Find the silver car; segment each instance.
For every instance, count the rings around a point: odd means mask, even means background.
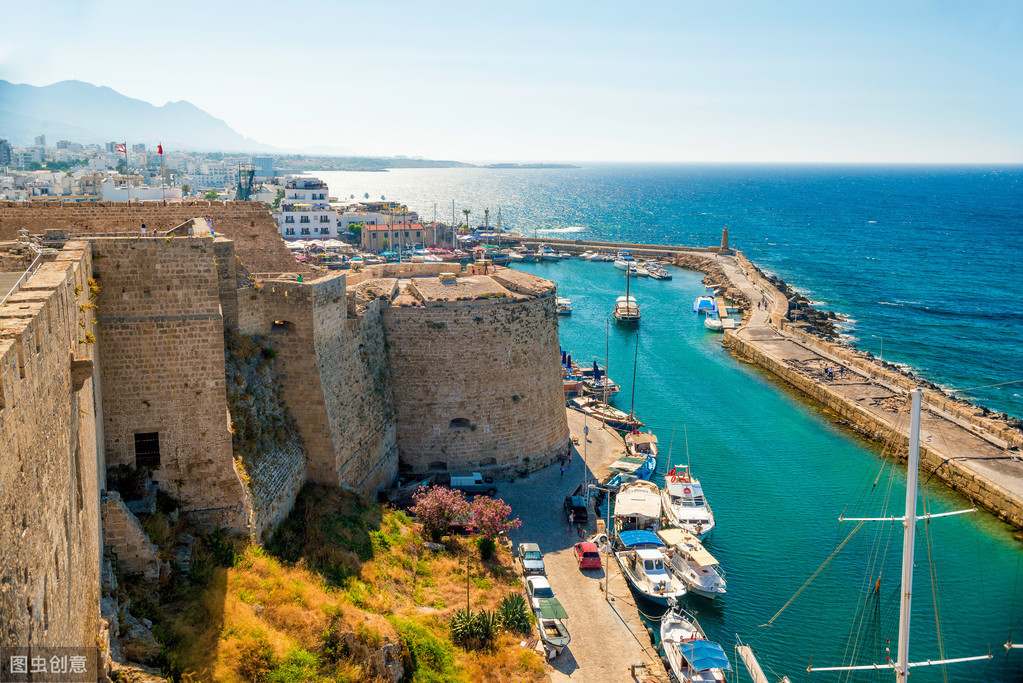
[[[522,566],[523,573],[527,575],[536,574],[542,575],[546,573],[542,554],[537,544],[533,543],[519,543],[517,551],[518,557]]]

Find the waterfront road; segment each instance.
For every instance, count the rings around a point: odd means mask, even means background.
[[[634,600],[613,558],[604,559],[610,576],[607,601],[604,592],[605,570],[580,570],[575,562],[573,547],[580,539],[575,530],[570,530],[562,507],[564,498],[582,484],[598,481],[607,472],[607,466],[625,452],[620,435],[588,418],[589,434],[584,441],[584,415],[568,409],[569,428],[574,442],[572,458],[562,475],[558,463],[511,483],[501,485],[501,497],[510,504],[514,515],[522,518],[522,526],[509,535],[514,545],[523,542],[538,542],[543,554],[549,580],[556,595],[570,617],[566,622],[572,641],[561,655],[549,661],[551,681],[565,680],[615,682],[666,681],[668,677],[651,647]],[[591,502],[589,523],[584,527],[587,537],[595,532],[596,526]],[[636,663],[641,665],[633,677],[633,667]]]

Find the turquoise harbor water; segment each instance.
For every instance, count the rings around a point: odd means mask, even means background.
[[[316,174],[328,181],[332,195],[395,199],[405,203],[431,221],[436,203],[438,220],[452,222],[452,199],[460,221],[463,207],[472,209],[471,221],[483,221],[483,208],[490,207],[492,222],[500,206],[505,226],[530,235],[692,245],[717,244],[726,225],[732,242],[764,269],[779,275],[825,307],[849,318],[848,338],[862,348],[893,362],[907,363],[941,386],[964,389],[1023,379],[1023,358],[1019,344],[1023,326],[1023,168],[819,166],[753,166],[590,165],[577,169],[413,169],[376,173],[327,172]],[[964,392],[967,398],[1023,419],[1023,383]]]
[[[662,474],[669,463],[686,462],[686,439],[694,473],[701,479],[719,524],[707,543],[726,571],[729,594],[712,603],[694,597],[688,601],[707,631],[730,651],[736,633],[752,644],[766,665],[796,681],[840,679],[834,674],[805,674],[811,655],[816,666],[839,665],[849,660],[847,645],[872,547],[890,537],[876,614],[871,601],[868,620],[861,625],[856,663],[884,662],[884,638],[896,638],[902,531],[889,524],[863,527],[823,573],[770,628],[759,628],[791,597],[856,525],[836,522],[843,510],[850,516],[900,515],[904,500],[904,468],[896,467],[889,512],[883,512],[883,496],[868,492],[878,470],[880,449],[834,424],[756,369],[729,356],[691,311],[692,300],[704,291],[698,274],[674,269],[672,282],[634,280],[632,291],[642,305],[643,320],[638,330],[605,324],[614,298],[624,292],[624,275],[609,264],[574,261],[516,266],[558,282],[559,294],[573,300],[573,314],[560,320],[561,343],[581,363],[610,349],[610,375],[624,387],[615,405],[629,411],[636,339],[639,343],[635,412],[660,438]],[[1005,525],[984,513],[933,521],[931,529],[943,640],[947,657],[995,653],[992,663],[952,665],[948,680],[1018,680],[1023,668],[1023,655],[1007,655],[1000,645],[1023,626],[1023,594],[1017,591],[1021,547]],[[913,652],[916,659],[938,658],[925,535],[918,535]],[[966,502],[937,483],[924,489],[931,512],[966,507]],[[916,669],[914,681],[939,681],[941,671]],[[891,680],[891,674],[860,673],[853,680]],[[641,611],[654,612],[655,606],[640,604]]]
[[[439,219],[451,221],[451,199],[481,219],[483,207],[500,208],[506,226],[541,235],[662,243],[707,244],[719,242],[722,226],[758,265],[785,278],[827,307],[856,320],[846,331],[859,346],[879,354],[882,336],[885,359],[909,363],[940,384],[963,388],[1023,378],[1019,339],[1023,329],[1020,250],[1023,173],[1018,169],[921,169],[614,166],[564,170],[415,170],[384,173],[321,173],[334,194],[403,200],[430,221],[436,201]],[[615,405],[628,410],[635,344],[639,340],[635,410],[660,438],[663,473],[670,449],[673,462],[685,462],[686,436],[694,473],[702,480],[720,525],[707,543],[727,573],[729,594],[713,603],[690,599],[707,631],[730,651],[736,633],[753,645],[769,673],[788,674],[794,681],[847,680],[838,674],[806,674],[805,667],[884,662],[886,638],[895,639],[901,542],[896,524],[864,525],[811,586],[768,628],[762,628],[856,526],[837,517],[902,514],[904,470],[897,466],[877,484],[880,448],[855,437],[758,370],[727,355],[691,311],[692,300],[704,291],[700,274],[676,270],[672,282],[634,280],[634,293],[644,309],[639,332],[610,326],[610,373],[624,388]],[[983,512],[931,522],[931,563],[923,524],[917,542],[912,660],[939,658],[930,575],[933,566],[945,658],[993,653],[991,663],[950,665],[947,680],[1019,681],[1023,675],[1023,654],[1001,648],[1009,636],[1023,642],[1023,588],[1020,584],[1021,547],[1006,526]],[[574,315],[560,321],[561,344],[581,361],[604,356],[606,321],[615,297],[624,293],[624,275],[606,263],[567,262],[517,266],[558,282],[560,294],[573,300]],[[988,406],[1023,417],[1023,386],[1013,385],[969,392]],[[941,484],[927,483],[921,490],[932,513],[967,506]],[[882,575],[878,598],[863,590],[868,568]],[[913,669],[914,681],[942,681],[939,668]],[[848,680],[891,680],[891,673],[860,673]]]

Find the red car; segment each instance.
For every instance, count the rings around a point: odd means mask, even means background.
[[[574,547],[576,560],[580,569],[598,569],[602,567],[602,564],[598,548],[593,542],[578,542]]]

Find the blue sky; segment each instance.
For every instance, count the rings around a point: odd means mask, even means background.
[[[364,153],[478,160],[882,162],[1023,162],[1023,3],[1019,2],[645,2],[301,2],[194,3],[50,2],[44,14],[29,3],[0,0],[6,31],[0,47],[0,79],[42,85],[66,79],[86,80],[156,104],[184,99],[221,118],[244,135],[286,148],[329,147]]]

